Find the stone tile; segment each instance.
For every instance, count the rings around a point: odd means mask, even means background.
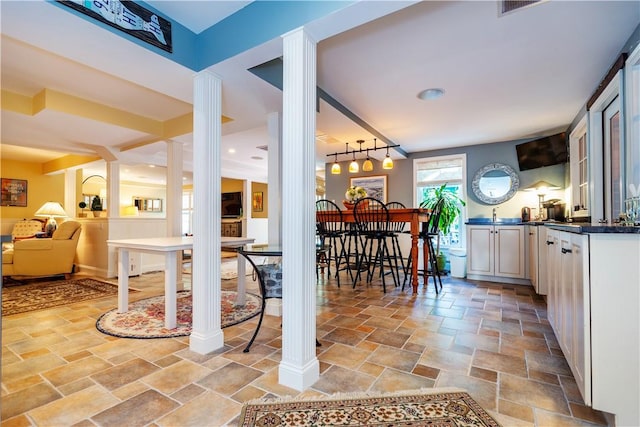
[[[265,391],[250,385],[245,387],[230,397],[237,402],[242,403],[247,401],[264,397],[266,393]]]
[[[113,426],[121,427],[124,423],[132,426],[137,425],[145,425],[154,420],[159,418],[173,410],[179,406],[177,402],[163,395],[155,390],[149,390],[99,413],[90,418],[99,425],[104,427]]]
[[[593,423],[584,421],[573,417],[561,414],[538,409],[534,409],[535,418],[538,426],[551,426],[574,427],[594,427]]]
[[[2,404],[0,410],[0,418],[4,420],[29,411],[34,408],[41,406],[58,399],[63,396],[48,383],[39,383],[2,397]]]
[[[274,368],[261,376],[254,381],[251,385],[264,390],[278,396],[284,397],[285,396],[294,396],[298,394],[298,391],[292,388],[279,384],[278,368]]]
[[[553,385],[530,380],[517,376],[506,374],[501,374],[499,378],[499,398],[507,400],[524,405],[531,406],[549,411],[556,412],[563,415],[571,415],[561,387]]]
[[[409,342],[415,344],[424,346],[427,348],[433,348],[446,349],[450,348],[456,336],[446,335],[434,331],[426,330],[418,330],[410,337]]]
[[[324,352],[322,354],[320,359],[324,362],[345,367],[350,369],[354,369],[363,363],[370,354],[368,351],[341,344],[334,344],[331,348]]]
[[[461,373],[451,372],[440,372],[435,387],[459,387],[465,389],[485,410],[497,410],[497,384],[471,377]]]
[[[594,409],[578,403],[571,402],[569,403],[571,412],[575,418],[576,418],[601,425],[607,425],[606,419],[601,412]]]
[[[183,360],[159,371],[157,371],[142,378],[143,382],[165,394],[170,394],[182,388],[191,383],[196,382],[204,378],[211,373],[211,370],[190,361]]]
[[[511,417],[520,419],[529,422],[534,423],[534,417],[533,410],[531,407],[500,399],[498,402],[498,409],[499,413],[504,414]]]
[[[384,371],[385,367],[383,366],[368,362],[365,362],[360,366],[358,370],[363,373],[376,377],[378,376]],[[321,371],[322,375],[323,371]]]
[[[521,328],[519,324],[511,323],[504,323],[500,321],[490,320],[484,320],[481,324],[481,329],[488,329],[513,335],[522,335]]]
[[[473,377],[482,379],[491,382],[497,382],[497,372],[490,370],[485,369],[474,366],[472,366],[469,375]]]
[[[461,319],[464,317],[465,309],[457,308],[446,308],[436,307],[431,310],[430,314],[435,316],[439,316],[447,318],[457,319]]]
[[[90,376],[93,380],[105,387],[109,390],[113,390],[146,376],[160,369],[158,366],[139,358],[136,358],[121,364],[102,371],[97,374]]]
[[[111,392],[116,397],[121,400],[126,400],[138,395],[150,389],[149,386],[139,381],[136,381],[125,385]]]
[[[351,329],[355,328],[364,323],[363,319],[347,316],[341,315],[343,316],[338,316],[331,320],[326,323],[333,327],[338,327],[342,328]]]
[[[234,394],[239,390],[244,387],[263,374],[261,371],[235,363],[230,363],[196,382],[200,385],[221,394],[230,396]]]
[[[394,369],[386,369],[378,378],[371,387],[371,391],[380,392],[391,392],[401,390],[405,390],[427,388],[432,388],[436,381],[419,375],[415,375],[405,372],[398,371]]]
[[[189,384],[189,385],[177,391],[170,396],[171,398],[176,400],[181,403],[185,403],[191,400],[202,393],[206,392],[206,389],[195,384]]]
[[[60,367],[48,371],[43,374],[54,386],[58,386],[69,383],[86,376],[89,376],[112,367],[112,365],[100,358],[93,356],[89,357],[72,362]]]
[[[336,329],[323,337],[323,339],[332,341],[338,343],[354,346],[367,337],[368,333],[358,331],[354,331],[342,328],[336,328]]]
[[[471,364],[472,358],[471,356],[459,353],[438,349],[427,349],[420,358],[418,363],[436,368],[440,370],[463,373],[467,373]]]
[[[482,350],[476,350],[473,360],[473,365],[479,367],[500,372],[503,372],[524,377],[527,377],[527,370],[524,358],[520,358]]]
[[[406,372],[411,372],[414,368],[420,356],[415,353],[382,345],[369,356],[367,360],[372,363]]]
[[[547,354],[540,353],[533,351],[526,351],[526,357],[527,365],[532,369],[544,372],[570,376],[572,375],[568,364],[564,358]]]
[[[453,329],[460,332],[474,333],[474,335],[478,331],[480,324],[480,320],[464,320],[448,318],[444,318],[441,326],[449,329]]]
[[[321,376],[319,380],[314,383],[312,389],[329,394],[340,392],[344,393],[361,391],[366,390],[372,385],[376,378],[372,376],[337,366],[333,366]]]
[[[61,426],[72,425],[88,418],[99,412],[118,404],[118,400],[101,387],[96,385],[52,402],[47,405],[38,407],[28,414],[36,425],[47,426]]]
[[[146,360],[154,362],[165,357],[188,347],[188,346],[174,339],[164,339],[160,340],[149,340],[150,342],[145,346],[134,350],[134,354]]]
[[[158,420],[157,424],[160,426],[172,427],[179,426],[219,426],[228,425],[233,419],[237,417],[241,410],[242,404],[213,392],[206,392],[183,405],[171,413]]]
[[[418,375],[433,379],[435,380],[438,377],[440,370],[435,368],[418,364],[411,373]]]
[[[2,374],[2,382],[12,382],[24,378],[32,376],[34,372],[42,372],[66,364],[65,360],[54,354],[49,353],[44,355],[5,365],[3,359]]]
[[[408,334],[403,334],[396,331],[392,331],[383,329],[377,329],[369,335],[366,339],[373,342],[390,346],[401,348],[410,337]]]
[[[58,390],[65,395],[69,395],[75,393],[79,391],[96,385],[96,383],[89,378],[83,377],[71,383],[68,383],[58,387]]]
[[[367,320],[363,325],[368,327],[385,329],[391,331],[395,331],[401,325],[402,321],[397,319],[373,316]]]
[[[499,346],[499,339],[496,337],[492,337],[481,335],[473,333],[461,332],[456,335],[455,339],[455,343],[461,345],[468,347],[480,349],[492,352],[498,352]]]
[[[545,372],[541,372],[531,368],[528,368],[529,378],[535,380],[547,383],[556,385],[560,385],[560,383],[557,374],[552,374]],[[565,388],[565,393],[568,397],[567,391]]]

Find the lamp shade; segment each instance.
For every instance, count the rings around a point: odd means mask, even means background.
[[[532,191],[543,192],[549,190],[558,190],[562,188],[560,187],[545,181],[541,180],[542,181],[538,181],[531,185],[525,188],[526,191]]]
[[[124,213],[123,211],[124,216],[138,216],[139,213],[138,210],[137,206],[133,205],[134,206],[128,206],[124,207]]]
[[[58,202],[48,201],[41,207],[36,211],[35,216],[46,217],[67,217],[68,215],[62,207]]]

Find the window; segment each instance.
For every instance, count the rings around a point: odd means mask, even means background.
[[[589,208],[589,176],[588,153],[587,134],[586,115],[571,133],[570,138],[570,169],[572,188],[572,216],[577,217],[589,216],[588,206]]]
[[[183,191],[182,196],[182,207],[181,219],[182,235],[189,234],[189,235],[193,234],[192,225],[193,227],[193,190]]]
[[[429,190],[437,188],[446,183],[446,190],[454,192],[463,200],[465,200],[466,166],[466,154],[458,155],[433,157],[414,160],[415,194],[415,207],[421,204]],[[464,247],[462,228],[463,222],[466,215],[464,205],[461,209],[461,213],[456,223],[452,226],[449,234],[445,235],[441,235],[440,243],[441,247]]]

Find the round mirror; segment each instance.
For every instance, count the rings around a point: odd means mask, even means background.
[[[484,203],[492,205],[502,203],[512,198],[518,189],[519,185],[519,178],[517,172],[510,166],[498,163],[494,163],[485,166],[476,172],[472,182],[472,189],[476,197]]]

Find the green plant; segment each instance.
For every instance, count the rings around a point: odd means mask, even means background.
[[[87,205],[84,201],[81,201],[78,205],[81,209],[84,214],[84,210],[87,206]]]
[[[94,211],[102,211],[102,203],[100,197],[97,195],[93,197],[91,204],[91,210]]]
[[[424,200],[420,204],[420,208],[433,209],[438,203],[442,203],[440,216],[438,226],[440,233],[437,238],[437,247],[436,252],[440,255],[440,234],[448,234],[452,226],[457,219],[461,211],[461,207],[466,205],[465,201],[459,198],[452,188],[447,189],[447,183],[445,183],[437,188],[432,188],[427,190]]]

